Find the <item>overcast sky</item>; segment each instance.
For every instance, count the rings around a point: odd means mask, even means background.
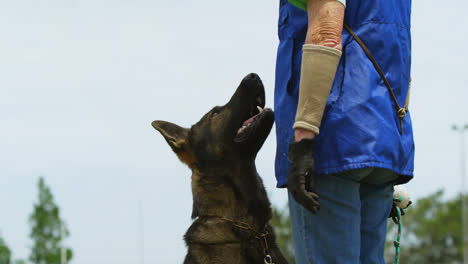
[[[177,159],[161,136],[149,124],[156,119],[168,120],[187,127],[194,123],[214,105],[224,105],[246,73],[257,72],[264,81],[267,93],[267,105],[272,107],[277,40],[278,2],[269,0],[246,1],[92,0],[32,0],[12,1],[0,0],[0,233],[12,250],[14,259],[27,258],[32,244],[29,238],[28,218],[37,199],[37,179],[42,174],[51,190],[71,233],[67,243],[74,251],[73,264],[124,264],[143,263],[182,263],[186,251],[182,237],[191,222],[190,170]],[[421,197],[441,188],[445,189],[447,198],[453,197],[460,189],[460,143],[458,134],[450,130],[451,125],[468,122],[466,51],[464,44],[468,43],[466,11],[468,7],[467,1],[428,1],[413,1],[413,85],[410,107],[414,124],[416,147],[415,179],[407,185],[413,197]],[[282,207],[287,203],[285,190],[275,189],[274,168],[275,141],[272,133],[257,159],[257,167],[275,206]]]

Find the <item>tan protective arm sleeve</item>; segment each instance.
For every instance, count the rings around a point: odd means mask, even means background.
[[[299,93],[299,99],[295,122],[293,126],[294,129],[299,128],[306,129],[318,134],[321,121],[331,88],[333,84],[336,72],[341,56],[342,52],[336,49],[312,44],[304,44],[303,49],[300,84]]]

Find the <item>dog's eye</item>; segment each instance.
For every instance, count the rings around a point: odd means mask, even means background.
[[[218,114],[222,111],[222,108],[221,107],[217,107],[213,109],[211,113],[210,118],[212,118]]]

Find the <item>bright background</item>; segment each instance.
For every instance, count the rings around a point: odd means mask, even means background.
[[[74,249],[73,264],[99,264],[160,263],[182,263],[186,251],[182,237],[191,222],[190,170],[177,159],[161,136],[149,124],[157,118],[189,127],[214,105],[224,105],[246,73],[256,72],[262,77],[267,91],[267,105],[272,107],[277,40],[278,2],[269,0],[200,1],[138,0],[0,0],[0,233],[12,250],[14,259],[27,259],[30,246],[28,218],[37,199],[37,179],[42,174],[51,189],[72,235],[66,243]],[[468,43],[466,1],[444,0],[413,1],[413,82],[410,107],[414,124],[416,147],[416,178],[407,185],[415,199],[441,188],[445,188],[447,197],[452,197],[460,191],[459,135],[451,130],[451,125],[466,122],[468,113],[467,72],[465,62],[468,58],[464,45]],[[257,166],[274,206],[283,207],[287,201],[285,190],[275,188],[274,167],[275,142],[273,132],[258,157]]]

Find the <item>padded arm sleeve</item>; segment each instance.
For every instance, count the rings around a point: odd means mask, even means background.
[[[342,52],[336,49],[323,46],[308,44],[304,44],[303,49],[300,84],[299,93],[299,99],[295,122],[292,128],[302,128],[313,132],[319,135],[319,129],[325,106],[327,102],[330,91],[333,84],[336,72],[341,56]]]

